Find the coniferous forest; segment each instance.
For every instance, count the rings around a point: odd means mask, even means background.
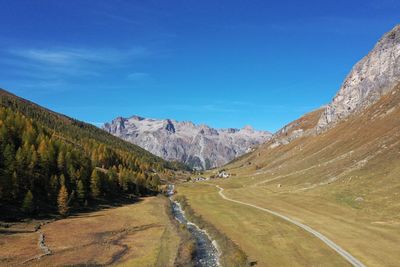
[[[67,215],[72,207],[80,207],[85,206],[97,199],[112,199],[129,194],[138,196],[156,193],[159,189],[160,179],[172,177],[174,171],[186,167],[177,163],[167,162],[132,144],[122,141],[96,127],[67,117],[43,108],[33,103],[17,97],[0,89],[0,206],[12,206],[29,215],[45,212],[57,212],[62,215]]]

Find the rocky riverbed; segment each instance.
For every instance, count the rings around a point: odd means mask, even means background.
[[[175,219],[180,223],[186,225],[187,229],[192,235],[195,240],[196,245],[195,264],[196,267],[215,267],[219,266],[219,254],[218,247],[216,241],[213,241],[212,239],[205,230],[201,229],[195,224],[187,220],[183,211],[180,204],[172,199],[174,188],[173,186],[169,186],[169,194],[172,204],[172,212]]]

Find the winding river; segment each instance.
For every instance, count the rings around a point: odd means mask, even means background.
[[[180,224],[184,224],[193,237],[195,241],[196,245],[196,251],[194,260],[196,267],[216,267],[220,266],[219,261],[219,253],[217,243],[213,241],[206,231],[201,229],[195,224],[187,220],[183,211],[180,204],[172,199],[172,197],[174,190],[174,186],[169,184],[168,192],[172,205],[172,212],[174,217]]]

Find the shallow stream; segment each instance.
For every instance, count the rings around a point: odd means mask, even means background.
[[[194,239],[196,244],[195,265],[197,267],[215,267],[219,266],[219,254],[216,242],[212,240],[205,230],[200,229],[197,225],[187,220],[183,211],[180,204],[172,199],[172,197],[174,190],[174,185],[169,185],[169,194],[172,205],[172,212],[175,219],[180,223],[186,225],[187,229],[192,235]]]

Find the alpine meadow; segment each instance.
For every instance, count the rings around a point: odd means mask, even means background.
[[[300,4],[293,0],[281,2],[250,1],[94,1],[18,1],[0,0],[0,139],[0,266],[123,266],[146,267],[354,266],[361,267],[400,266],[400,4],[395,1],[346,1],[322,2],[307,0]]]

